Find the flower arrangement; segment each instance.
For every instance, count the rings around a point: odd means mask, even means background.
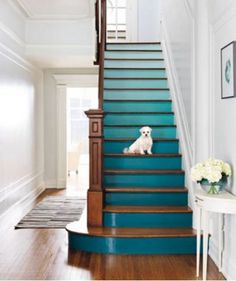
[[[228,179],[228,177],[232,175],[232,171],[230,165],[227,163],[217,159],[209,159],[201,163],[196,164],[191,170],[191,179],[195,182],[200,183],[203,188],[207,187],[207,192],[210,194],[218,194],[226,184]]]

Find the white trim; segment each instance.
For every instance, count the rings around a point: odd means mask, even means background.
[[[30,7],[24,2],[20,0],[16,0],[16,1],[21,8],[25,13],[29,20],[47,20],[51,21],[56,20],[79,20],[84,18],[88,18],[90,16],[91,8],[91,3],[88,3],[88,13],[85,13],[81,15],[72,15],[66,14],[62,15],[48,14],[44,14],[38,15],[33,13]]]
[[[190,3],[189,0],[185,0],[184,3],[186,9],[189,15],[193,20],[195,16],[194,13],[194,12]]]
[[[25,20],[26,20],[27,16],[27,15],[25,11],[19,3],[18,1],[14,0],[8,0],[8,2],[15,11]]]
[[[2,55],[11,61],[25,70],[31,73],[33,71],[39,71],[41,70],[37,68],[27,60],[22,57],[2,43],[0,43],[0,54]]]
[[[0,20],[0,30],[5,33],[5,34],[19,45],[22,47],[25,47],[25,43],[24,40],[23,40],[13,31],[2,22]]]
[[[35,172],[24,176],[14,182],[11,183],[4,187],[0,190],[0,202],[2,202],[3,201],[13,193],[14,193],[25,186],[31,182],[35,180],[39,177],[43,177],[44,172],[42,171],[36,173]]]
[[[192,182],[189,176],[193,161],[193,147],[192,143],[189,129],[187,121],[187,118],[182,97],[181,88],[179,84],[178,78],[177,74],[174,60],[172,56],[172,52],[169,38],[168,33],[164,19],[163,18],[161,22],[162,34],[162,43],[163,51],[165,59],[168,78],[172,97],[174,103],[174,108],[178,130],[181,146],[182,151],[184,156],[183,158],[186,175],[185,179],[186,179],[187,186],[189,190],[189,194],[190,204],[193,209],[195,208],[194,199],[194,190]]]
[[[68,87],[98,87],[98,74],[56,74],[52,76],[55,78],[57,84],[60,85],[65,85]]]

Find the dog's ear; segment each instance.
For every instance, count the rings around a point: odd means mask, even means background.
[[[150,132],[152,132],[152,128],[149,127]]]
[[[142,127],[139,131],[141,134],[143,129],[143,128]]]

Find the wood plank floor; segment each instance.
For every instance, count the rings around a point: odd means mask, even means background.
[[[0,221],[0,235],[1,239],[0,248],[0,279],[30,280],[61,280],[65,279],[80,280],[195,280],[195,255],[174,255],[160,256],[156,255],[144,256],[121,256],[81,253],[68,251],[67,234],[65,230],[51,229],[36,229],[14,230],[14,226],[18,221],[30,208],[47,195],[55,195],[64,194],[64,191],[58,191],[53,190],[46,191],[34,202],[28,205],[28,208],[22,209],[22,206],[18,206],[8,213],[6,217]],[[224,280],[223,275],[219,273],[213,261],[209,259],[208,279],[220,280]]]

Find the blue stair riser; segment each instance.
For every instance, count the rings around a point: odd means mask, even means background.
[[[140,136],[139,129],[140,131],[140,127],[105,127],[104,130],[104,137],[107,138],[137,138]],[[152,127],[152,137],[155,138],[176,138],[176,127]]]
[[[130,79],[126,80],[127,79],[105,79],[104,82],[104,87],[106,88],[115,89],[126,88],[124,89],[133,88],[145,89],[147,88],[151,89],[160,88],[168,88],[168,83],[166,79],[145,80],[139,79],[138,80],[132,79],[134,80]]]
[[[105,205],[128,206],[182,206],[186,206],[187,204],[188,197],[187,192],[159,192],[157,193],[145,192],[136,193],[138,192],[131,193],[133,192],[107,192],[105,195]]]
[[[165,100],[170,99],[170,94],[169,90],[105,90],[104,93],[104,99],[117,100],[115,99],[124,100]]]
[[[154,141],[152,148],[152,152],[155,153],[178,153],[179,151],[179,142],[177,141]],[[104,141],[104,147],[103,145],[104,151],[104,153],[122,153],[124,148],[124,147],[128,147],[135,141],[124,141],[120,142],[114,141]]]
[[[106,49],[109,50],[135,50],[133,51],[140,50],[161,50],[161,44],[157,44],[156,43],[152,44],[107,44]]]
[[[107,78],[166,78],[166,71],[164,70],[140,70],[136,69],[132,70],[124,69],[105,69],[104,72],[104,77]]]
[[[158,169],[162,170],[167,169],[181,169],[181,157],[136,157],[138,156],[132,157],[128,157],[124,155],[123,157],[104,157],[104,162],[103,160],[104,168],[107,169],[132,169],[141,169],[139,170],[146,169]]]
[[[75,233],[69,233],[69,249],[76,251],[83,251],[95,253],[108,254],[116,254],[123,255],[131,254],[129,255],[135,254],[135,255],[139,254],[143,255],[158,254],[162,255],[167,254],[196,254],[196,238],[192,237],[156,238],[124,238],[102,237],[90,236],[74,234]]]
[[[165,228],[171,228],[192,227],[192,213],[135,213],[116,213],[104,212],[103,219],[104,223],[104,227],[125,227],[158,228],[156,227]]]
[[[105,68],[144,68],[165,68],[165,66],[164,61],[160,60],[161,61],[152,61],[146,60],[140,61],[136,60],[105,60],[104,65]]]
[[[106,112],[171,112],[172,110],[172,103],[170,102],[156,102],[154,101],[141,102],[124,101],[126,102],[118,101],[117,102],[111,101],[105,101],[103,105],[103,110]]]
[[[136,124],[141,125],[149,124],[150,126],[153,125],[173,125],[174,123],[174,115],[172,114],[106,114],[104,120],[104,125],[127,125],[131,124],[136,125]]]
[[[163,59],[163,53],[160,51],[161,52],[144,51],[146,52],[138,51],[132,51],[134,52],[126,51],[106,51],[105,54],[105,58],[112,58],[131,59],[129,58],[138,59],[159,59],[159,58]]]
[[[184,186],[184,174],[117,174],[106,174],[104,177],[104,186],[107,187],[118,187],[122,186],[131,187],[153,187],[180,188],[178,187]]]

